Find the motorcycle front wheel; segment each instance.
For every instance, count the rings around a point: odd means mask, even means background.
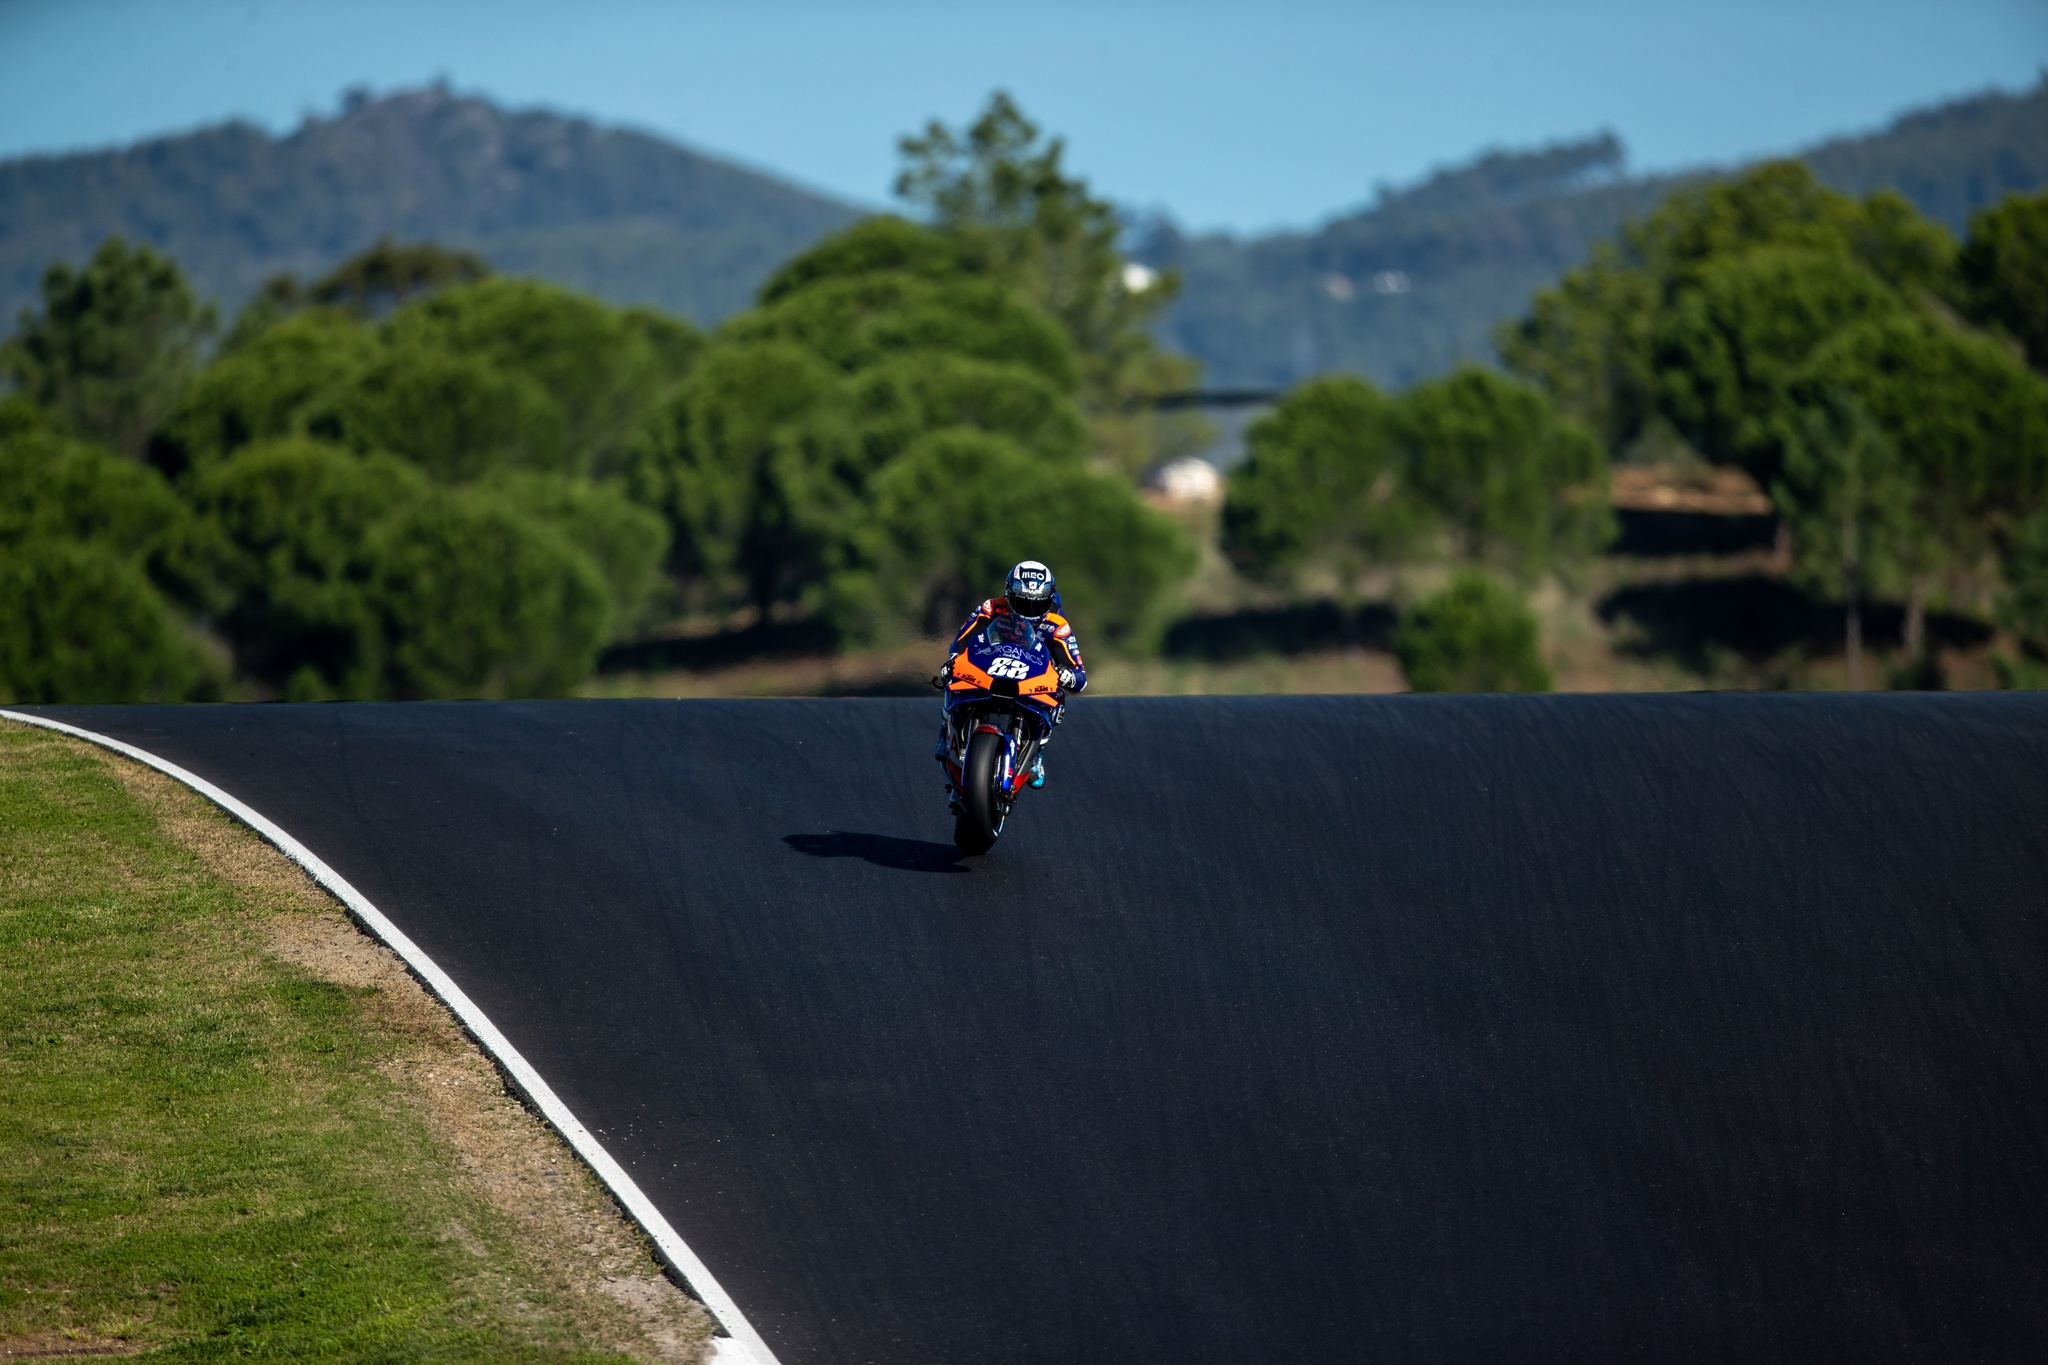
[[[964,767],[960,814],[956,817],[955,844],[964,854],[975,855],[986,853],[996,841],[1002,829],[1004,816],[996,788],[1006,741],[1003,735],[977,731],[971,737]]]

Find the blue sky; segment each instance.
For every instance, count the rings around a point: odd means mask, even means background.
[[[1625,139],[1638,170],[1731,161],[1881,124],[1900,109],[1988,87],[2028,88],[2048,62],[2048,4],[2040,0],[1431,0],[1427,3],[996,0],[696,0],[695,4],[635,0],[0,0],[0,156],[113,144],[240,115],[281,132],[359,82],[379,91],[445,77],[459,89],[647,128],[863,203],[886,201],[897,135],[933,116],[962,122],[1000,85],[1070,143],[1070,163],[1117,200],[1201,226],[1253,230],[1310,223],[1487,146],[1529,145],[1610,127]]]

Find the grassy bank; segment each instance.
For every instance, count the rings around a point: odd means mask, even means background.
[[[645,1249],[552,1134],[503,1093],[495,1075],[443,1011],[288,862],[185,789],[150,771],[58,735],[0,722],[0,1231],[0,1356],[148,1352],[153,1358],[558,1361],[698,1358],[709,1326],[700,1309],[660,1279]]]

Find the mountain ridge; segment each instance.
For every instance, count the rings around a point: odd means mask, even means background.
[[[105,150],[32,155],[0,161],[0,304],[11,310],[31,301],[51,260],[80,261],[113,232],[175,255],[201,290],[232,310],[274,271],[315,275],[386,234],[478,250],[502,272],[540,276],[621,303],[651,303],[708,324],[749,305],[760,282],[787,257],[871,211],[652,133],[541,108],[509,108],[437,85],[372,97],[360,90],[280,136],[238,119]],[[1491,359],[1491,327],[1674,187],[1728,171],[1724,168],[1631,176],[1620,138],[1609,131],[1526,150],[1491,148],[1311,227],[1242,238],[1155,222],[1135,233],[1134,260],[1181,271],[1185,289],[1158,327],[1162,342],[1202,360],[1210,387],[1283,387],[1318,371],[1346,368],[1399,387],[1467,360]],[[1890,185],[1951,228],[2006,192],[2048,184],[2048,74],[2028,92],[1989,91],[1905,112],[1877,131],[1831,138],[1798,154],[1826,181],[1855,194]]]
[[[502,271],[541,275],[605,296],[656,304],[707,322],[746,306],[758,281],[789,256],[864,210],[651,134],[539,109],[505,110],[482,98],[431,86],[374,99],[353,91],[334,116],[312,116],[281,137],[239,120],[98,152],[17,158],[0,163],[0,296],[17,305],[27,301],[50,260],[80,260],[111,232],[149,243],[177,257],[201,290],[233,308],[276,270],[316,273],[383,236],[435,240],[483,252]]]
[[[1521,312],[1533,292],[1585,258],[1594,240],[1610,236],[1677,187],[1730,173],[1732,166],[1630,177],[1621,141],[1610,132],[1522,151],[1490,149],[1402,188],[1382,187],[1372,202],[1308,229],[1243,238],[1218,233],[1184,234],[1170,223],[1154,223],[1133,252],[1144,265],[1180,270],[1184,291],[1160,326],[1161,340],[1204,361],[1206,382],[1216,387],[1284,387],[1320,370],[1359,371],[1386,385],[1403,386],[1467,360],[1491,359],[1490,331],[1497,320]],[[1904,112],[1878,131],[1831,138],[1794,155],[1835,188],[1860,195],[1879,188],[1896,188],[1924,212],[1960,232],[1969,213],[2011,192],[2048,184],[2048,72],[2031,91],[1992,91]]]

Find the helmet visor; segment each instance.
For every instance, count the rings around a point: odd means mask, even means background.
[[[1012,611],[1021,616],[1033,619],[1042,618],[1050,608],[1051,602],[1050,594],[1033,598],[1024,596],[1017,592],[1013,591],[1006,594],[1006,599]]]

